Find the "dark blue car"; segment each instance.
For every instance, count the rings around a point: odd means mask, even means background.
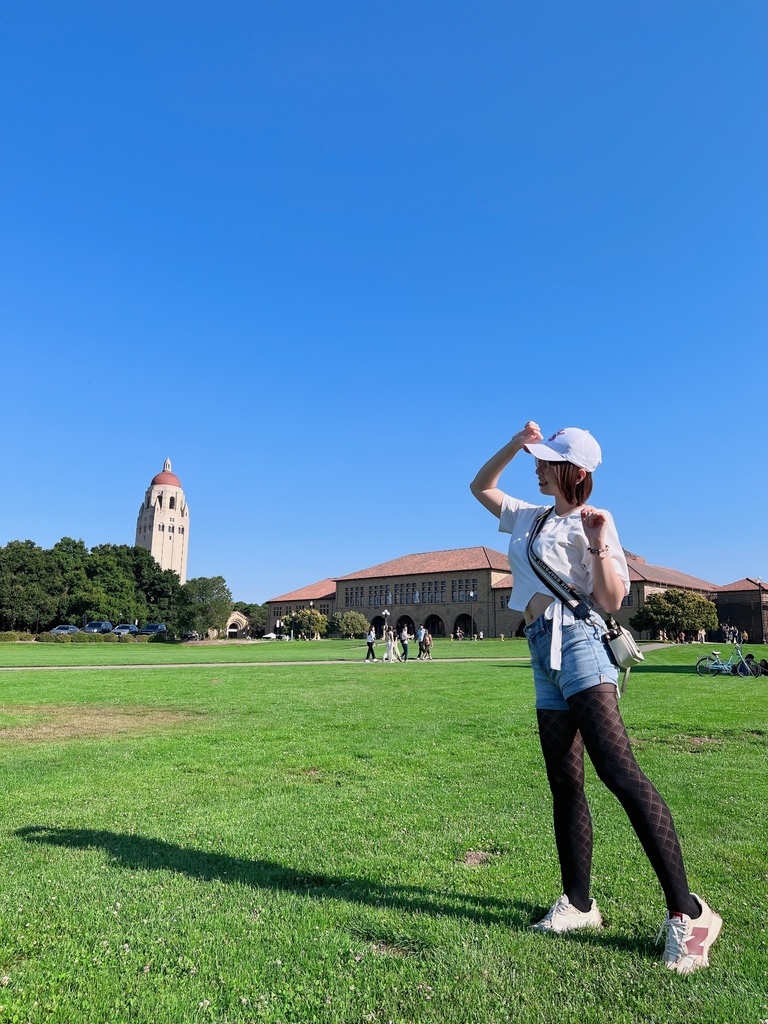
[[[149,623],[138,630],[138,635],[152,635],[165,634],[167,630],[166,626],[161,623]]]

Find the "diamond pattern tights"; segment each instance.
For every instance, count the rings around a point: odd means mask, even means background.
[[[555,838],[561,867],[563,890],[572,904],[582,911],[588,911],[593,839],[591,816],[584,791],[584,753],[585,747],[599,777],[621,803],[661,884],[669,913],[681,912],[697,918],[699,909],[689,890],[681,849],[670,812],[665,802],[637,764],[619,711],[617,688],[611,684],[600,684],[576,695],[568,701],[570,711],[537,710],[541,744],[553,800]]]

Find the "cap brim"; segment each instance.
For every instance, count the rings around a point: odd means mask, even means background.
[[[525,451],[537,458],[543,461],[560,462],[564,462],[568,461],[563,455],[550,448],[544,442],[540,442],[523,446]]]

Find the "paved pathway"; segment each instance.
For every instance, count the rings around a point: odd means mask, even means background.
[[[45,666],[22,666],[0,667],[0,672],[37,671],[127,670],[150,669],[213,668],[268,667],[314,665],[341,665],[348,666],[365,664],[362,658],[352,660],[284,661],[222,662],[202,662],[155,664],[132,664]],[[529,657],[519,657],[477,658],[458,658],[434,659],[430,664],[441,665],[454,663],[505,662],[527,662]],[[664,643],[649,643],[643,645],[641,649],[645,652],[676,646]],[[415,658],[409,662],[417,662]]]

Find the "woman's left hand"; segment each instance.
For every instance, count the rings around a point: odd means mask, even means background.
[[[581,511],[581,519],[583,528],[586,536],[592,547],[599,547],[603,546],[603,539],[607,525],[607,520],[605,514],[600,510],[588,505],[583,507]]]

